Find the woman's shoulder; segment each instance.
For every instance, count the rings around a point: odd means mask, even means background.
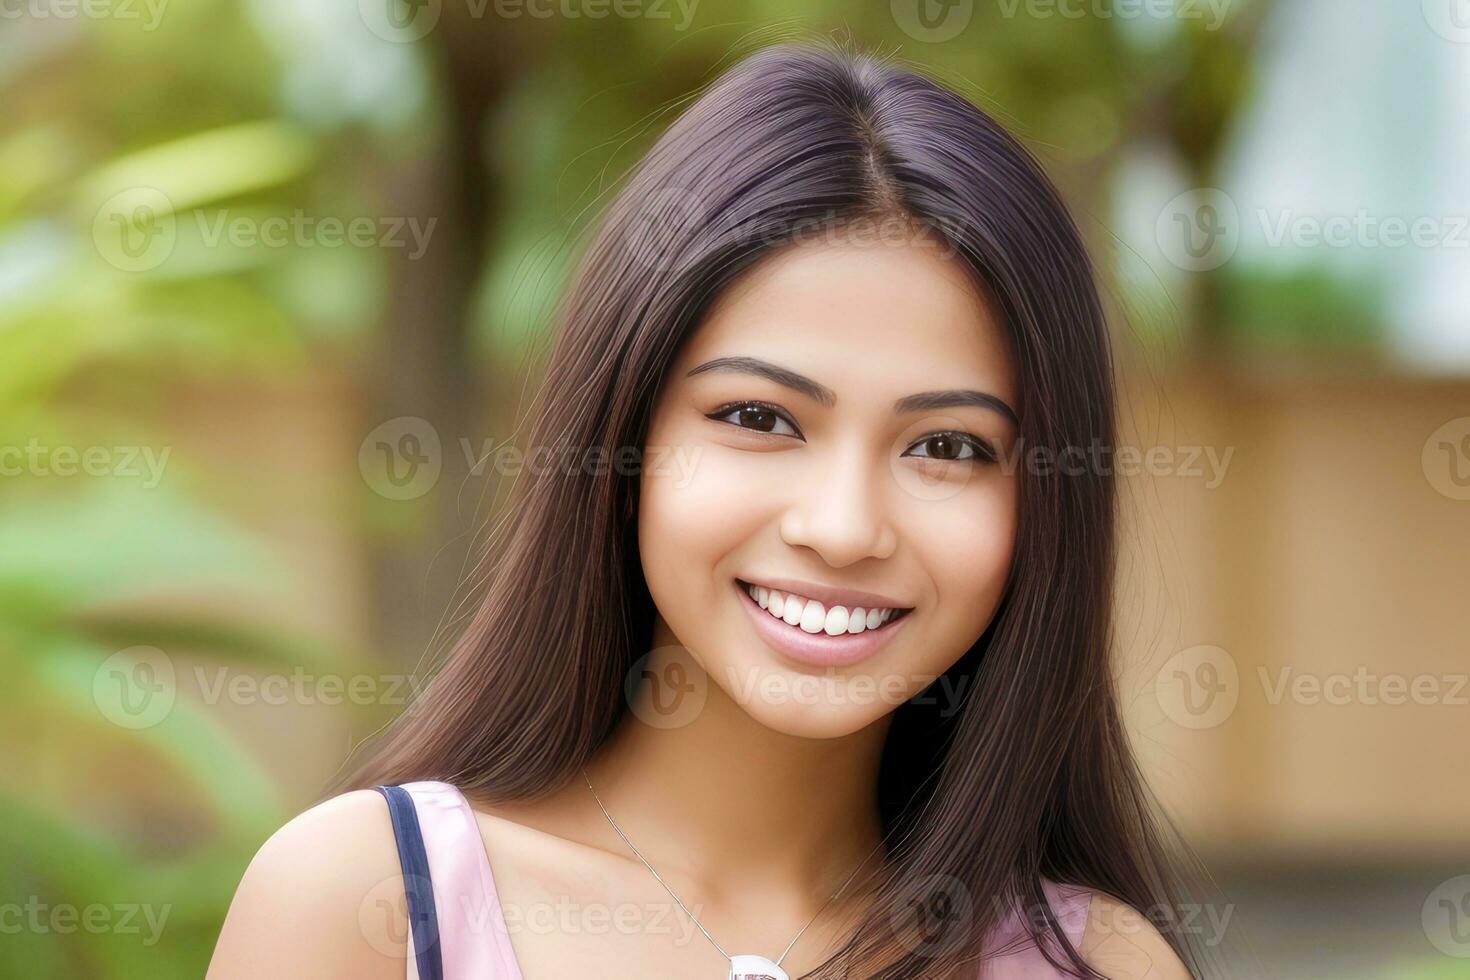
[[[1040,885],[1047,905],[1067,939],[1087,963],[1110,980],[1189,980],[1190,974],[1164,938],[1147,918],[1129,905],[1101,891],[1086,886],[1043,878]],[[1017,908],[998,928],[996,946],[1003,952],[981,976],[987,980],[1011,977],[1059,976],[1030,941],[1028,932],[1045,929],[1047,917],[1039,907],[1034,909]]]
[[[389,810],[383,796],[375,790],[355,790],[329,798],[289,820],[262,844],[242,876],[221,931],[207,977],[211,980],[266,976],[286,978],[349,975],[370,980],[399,980],[404,974],[407,949],[404,937],[405,893]]]
[[[1089,905],[1093,894],[1091,890],[1079,885],[1057,882],[1044,877],[1039,881],[1047,908],[1055,918],[1069,941],[1075,946],[1081,942],[1088,917]],[[1025,906],[1013,902],[1006,915],[1001,918],[992,935],[992,944],[1002,949],[1030,946],[1029,934],[1047,927],[1048,916],[1040,906]]]
[[[1101,891],[1086,890],[1085,923],[1076,949],[1086,962],[1111,980],[1191,980],[1191,975],[1178,955],[1152,922],[1136,908]]]

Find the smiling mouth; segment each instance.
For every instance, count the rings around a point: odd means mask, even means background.
[[[834,639],[883,632],[913,611],[913,607],[879,608],[850,607],[838,604],[824,604],[817,600],[752,583],[736,578],[735,583],[774,622],[816,638],[828,637]]]

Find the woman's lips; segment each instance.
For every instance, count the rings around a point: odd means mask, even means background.
[[[810,633],[776,618],[760,606],[742,582],[734,579],[733,583],[744,605],[750,613],[757,633],[765,643],[778,653],[800,664],[823,667],[852,665],[874,655],[906,622],[912,610],[896,614],[880,626],[857,633],[828,634],[824,632]]]

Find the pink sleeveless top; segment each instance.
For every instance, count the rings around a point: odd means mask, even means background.
[[[523,980],[496,890],[489,860],[471,807],[457,788],[445,782],[421,781],[401,784],[412,802],[427,861],[427,877],[437,921],[438,959],[445,980]],[[1068,977],[1048,963],[1026,934],[1018,912],[997,927],[987,948],[1007,951],[988,957],[979,974],[979,980],[1013,980]],[[1043,879],[1043,891],[1072,945],[1079,946],[1086,923],[1092,891],[1075,886],[1062,885]],[[419,957],[410,931],[406,980],[424,980],[418,969]]]

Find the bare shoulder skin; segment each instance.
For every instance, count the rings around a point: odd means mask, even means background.
[[[263,844],[246,870],[228,912],[207,975],[207,980],[243,980],[264,977],[307,980],[402,980],[406,970],[406,904],[399,861],[386,802],[376,790],[359,790],[333,797],[291,819]]]
[[[1135,909],[1103,894],[1095,893],[1091,900],[1087,925],[1078,951],[1089,964],[1111,980],[1192,980],[1188,970],[1154,925]]]

